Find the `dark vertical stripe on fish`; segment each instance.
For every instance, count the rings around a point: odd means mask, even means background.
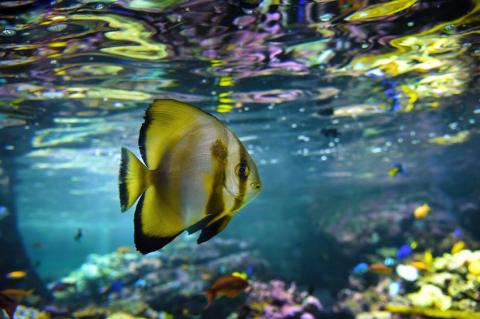
[[[149,164],[147,160],[146,151],[146,147],[145,142],[146,144],[146,136],[147,132],[152,120],[147,110],[144,117],[145,120],[141,127],[138,140],[138,144],[141,155],[142,158],[146,166],[149,167]]]
[[[233,206],[231,209],[232,212],[238,210],[243,205],[246,192],[248,177],[247,175],[247,178],[241,178],[237,176],[239,185],[238,184],[239,192],[239,193],[235,199]],[[247,162],[247,155],[246,150],[241,145],[239,150],[240,154],[240,165],[248,165]]]
[[[221,214],[225,209],[225,205],[223,195],[223,188],[225,184],[225,175],[228,152],[227,148],[221,141],[217,139],[211,146],[211,152],[213,164],[213,179],[211,188],[205,211],[206,214]]]

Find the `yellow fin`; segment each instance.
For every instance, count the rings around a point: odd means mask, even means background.
[[[146,176],[148,172],[147,168],[140,162],[134,154],[125,148],[122,148],[121,153],[121,160],[119,176],[119,188],[121,207],[122,212],[123,212],[130,208],[145,189],[147,185]]]
[[[145,192],[140,199],[136,208],[134,221],[135,225],[135,243],[137,250],[144,254],[160,249],[171,241],[182,232],[186,227],[179,212],[174,211],[162,200],[162,195],[152,184]]]
[[[170,148],[184,136],[190,132],[196,130],[200,126],[204,125],[221,124],[215,117],[191,105],[174,100],[168,99],[160,99],[153,102],[145,112],[145,121],[140,129],[139,145],[143,160],[151,170],[158,168],[165,152]]]

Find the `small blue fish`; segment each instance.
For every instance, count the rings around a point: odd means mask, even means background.
[[[251,276],[253,273],[253,268],[252,266],[248,266],[246,269],[245,273],[246,273],[248,277],[252,277]]]
[[[122,290],[123,286],[122,281],[119,279],[117,279],[113,281],[113,282],[106,286],[101,289],[101,294],[105,294],[118,293]]]
[[[116,280],[112,282],[111,287],[111,292],[117,292],[117,293],[121,291],[123,287],[122,281],[120,279],[116,279]]]
[[[146,281],[143,279],[139,279],[135,282],[134,286],[137,288],[144,288],[146,285]]]
[[[353,268],[353,273],[359,275],[360,275],[367,272],[368,270],[368,264],[363,262],[358,264]]]
[[[9,215],[9,211],[7,207],[3,206],[0,206],[0,220],[1,220]]]
[[[392,257],[387,257],[386,259],[385,257],[384,263],[386,266],[390,266],[389,267],[394,265],[395,263],[395,259],[391,258]]]
[[[453,233],[455,235],[453,236],[459,237],[463,235],[463,231],[459,228],[456,228]]]
[[[397,252],[397,254],[396,255],[398,260],[402,260],[406,258],[412,254],[413,253],[413,249],[412,248],[409,244],[404,244],[406,245],[401,246]]]

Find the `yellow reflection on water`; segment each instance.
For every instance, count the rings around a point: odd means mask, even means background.
[[[344,20],[351,21],[356,21],[371,20],[379,18],[382,18],[393,15],[402,11],[410,7],[418,1],[416,0],[396,0],[388,2],[370,6],[362,10],[358,11],[351,15]]]
[[[108,23],[109,27],[119,30],[105,32],[105,36],[112,40],[133,42],[137,45],[123,45],[101,48],[100,51],[115,55],[122,56],[134,59],[145,60],[160,60],[168,56],[166,47],[163,43],[158,43],[151,39],[153,32],[148,30],[143,24],[130,18],[108,14],[104,15],[80,14],[75,14],[68,17],[69,20],[92,21],[103,21]]]
[[[344,74],[354,76],[364,75],[369,71],[377,69],[382,71],[387,77],[392,78],[409,73],[411,77],[400,80],[400,89],[407,101],[403,107],[403,111],[410,111],[414,109],[418,101],[425,98],[436,99],[461,94],[464,90],[471,77],[468,57],[464,56],[466,50],[462,42],[464,37],[473,33],[479,33],[479,31],[471,31],[462,33],[448,32],[448,30],[455,30],[459,25],[466,26],[480,21],[480,0],[474,0],[474,8],[467,14],[457,19],[436,25],[429,29],[420,33],[396,38],[388,42],[396,50],[382,54],[373,54],[356,57],[345,68],[329,70],[335,74]],[[425,105],[432,107],[439,106],[436,101]],[[372,7],[359,11],[372,10]],[[351,16],[355,17],[359,12]]]

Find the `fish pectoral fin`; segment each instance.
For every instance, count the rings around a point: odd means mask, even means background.
[[[160,249],[169,243],[185,230],[185,226],[179,212],[173,211],[168,205],[163,202],[154,186],[150,186],[141,197],[136,208],[134,222],[135,226],[134,235],[135,243],[137,250],[144,254]]]
[[[238,296],[242,291],[241,289],[230,289],[232,290],[227,290],[222,294],[225,296],[229,298],[234,298]]]
[[[202,229],[202,231],[197,241],[198,244],[202,243],[209,240],[210,239],[225,229],[225,228],[231,219],[232,217],[231,215],[227,215],[219,219],[210,223]]]
[[[212,214],[205,216],[205,217],[196,223],[190,226],[186,229],[189,235],[190,235],[202,229],[208,225],[214,218],[216,216],[213,214]]]

